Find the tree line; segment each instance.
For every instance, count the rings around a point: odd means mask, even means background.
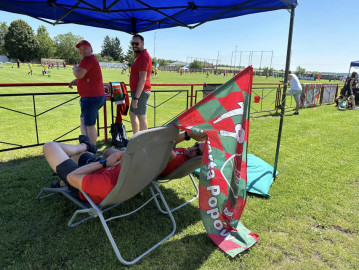
[[[49,58],[57,58],[64,59],[69,63],[78,63],[82,60],[75,46],[84,37],[72,34],[71,32],[57,35],[52,39],[44,25],[40,25],[35,33],[31,26],[24,21],[20,19],[11,22],[9,26],[4,22],[0,22],[0,55],[4,55],[14,59],[18,58],[22,61],[29,61],[34,59]],[[117,61],[122,62],[130,60],[134,58],[133,49],[129,47],[126,54],[123,53],[120,41],[117,37],[113,38],[106,36],[101,47],[102,49],[100,54],[96,54],[96,57],[101,61]]]
[[[44,25],[40,25],[35,33],[31,26],[24,21],[20,19],[11,22],[9,26],[4,22],[0,22],[0,55],[4,55],[14,59],[20,59],[20,61],[30,61],[34,59],[49,58],[57,58],[66,60],[69,63],[79,63],[81,58],[75,46],[84,37],[72,34],[71,32],[57,35],[52,39]],[[94,54],[99,61],[112,62],[119,62],[131,65],[134,59],[134,53],[130,44],[129,44],[126,52],[123,51],[119,38],[106,36],[103,41],[100,54]],[[160,59],[153,58],[153,65],[167,66],[170,60]]]

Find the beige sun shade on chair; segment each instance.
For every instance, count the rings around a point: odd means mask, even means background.
[[[82,192],[88,201],[87,203],[79,201],[72,197],[67,188],[43,188],[36,198],[41,199],[56,193],[61,193],[79,205],[82,209],[75,211],[67,226],[74,227],[85,221],[95,217],[99,217],[118,259],[122,263],[128,265],[136,263],[144,256],[156,248],[175,233],[176,228],[176,224],[171,212],[162,194],[154,180],[165,168],[169,159],[170,154],[175,144],[178,134],[178,129],[172,125],[165,127],[159,127],[136,133],[129,142],[121,162],[121,170],[116,185],[104,200],[97,206],[86,193]],[[152,246],[152,247],[131,261],[127,261],[122,258],[118,247],[108,227],[107,222],[115,219],[133,214],[144,206],[153,199],[157,200],[157,196],[160,197],[172,222],[173,228],[171,232],[160,241]],[[105,219],[102,213],[133,197],[148,186],[151,191],[152,197],[138,208],[130,213]],[[86,212],[89,216],[75,223],[74,221],[77,215]],[[40,196],[44,191],[53,193],[44,196]],[[153,188],[149,185],[152,184]],[[152,190],[155,189],[156,193]]]

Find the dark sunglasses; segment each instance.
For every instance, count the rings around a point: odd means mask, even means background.
[[[139,44],[139,42],[131,42],[132,47],[134,45],[138,46]]]
[[[196,149],[196,154],[197,156],[201,156],[202,154],[201,150],[200,149],[199,144],[197,141],[194,146]]]

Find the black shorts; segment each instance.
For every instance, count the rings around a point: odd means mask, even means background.
[[[60,179],[64,181],[68,187],[70,192],[71,192],[72,196],[78,199],[80,199],[79,196],[79,190],[68,183],[67,178],[68,174],[69,174],[78,168],[80,167],[73,161],[74,160],[68,159],[60,163],[56,168],[56,172]]]

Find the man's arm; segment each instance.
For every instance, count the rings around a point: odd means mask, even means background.
[[[84,78],[85,74],[86,76],[87,71],[86,69],[79,67],[75,65],[73,68],[73,72],[74,76],[78,79],[80,79]]]
[[[86,175],[91,174],[103,168],[103,166],[99,163],[101,162],[95,162],[81,167],[70,173],[67,177],[68,182],[74,187],[80,190],[82,190],[82,183],[83,179]],[[120,163],[122,158],[123,152],[116,152],[109,156],[107,160],[106,161],[106,167],[112,167],[116,166]]]
[[[136,91],[135,95],[138,99],[140,97],[143,91],[147,75],[147,72],[145,71],[140,71],[139,74],[139,80]],[[137,108],[138,100],[133,100],[132,103],[133,107],[136,108]]]
[[[188,137],[197,141],[204,141],[208,139],[208,137],[206,133],[200,133],[194,132],[196,133],[191,132],[187,132]],[[182,132],[181,134],[180,132],[177,138],[176,143],[177,144],[184,141],[186,137],[186,132]]]

